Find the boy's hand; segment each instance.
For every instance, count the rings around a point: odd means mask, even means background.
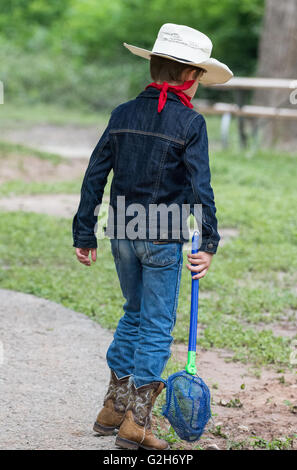
[[[91,252],[91,258],[94,263],[96,261],[97,249],[95,248],[76,248],[75,250],[78,261],[87,266],[91,266],[91,262],[89,256],[89,252]]]
[[[210,266],[212,260],[213,254],[208,252],[204,252],[202,251],[195,254],[188,254],[188,260],[190,264],[186,265],[189,270],[193,272],[197,272],[198,274],[193,276],[193,279],[199,279],[205,276]],[[191,266],[192,263],[195,266]]]

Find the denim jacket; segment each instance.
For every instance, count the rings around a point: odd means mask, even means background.
[[[157,113],[159,90],[150,87],[140,93],[136,98],[118,106],[112,111],[108,125],[92,153],[84,178],[81,190],[81,198],[78,210],[73,220],[73,246],[84,248],[97,248],[97,241],[94,231],[98,214],[95,209],[100,205],[109,172],[113,170],[110,198],[110,207],[114,210],[113,227],[116,238],[125,238],[118,235],[120,225],[126,226],[131,219],[128,214],[120,222],[117,216],[119,211],[117,196],[125,196],[125,209],[131,204],[141,204],[147,212],[150,204],[175,204],[179,207],[187,203],[192,213],[194,204],[202,204],[202,243],[199,250],[215,253],[220,239],[217,229],[216,211],[213,191],[211,187],[206,124],[202,115],[184,105],[174,93],[168,92],[165,106],[161,113]],[[166,240],[185,241],[187,237],[175,235],[169,231]],[[163,240],[159,218],[156,222],[157,226],[156,240]],[[147,232],[142,238],[150,239]],[[109,221],[109,227],[113,224]]]

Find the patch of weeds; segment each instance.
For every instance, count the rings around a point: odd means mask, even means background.
[[[11,154],[14,154],[28,156],[32,156],[36,157],[40,159],[47,160],[55,164],[61,163],[64,159],[60,155],[48,152],[35,149],[21,144],[17,144],[13,143],[0,141],[0,158],[5,158]]]
[[[162,427],[158,425],[157,429],[158,435],[159,438],[164,439],[170,444],[172,444],[181,443],[182,441],[175,432],[173,428],[170,425],[170,428],[168,430],[161,428]]]
[[[249,444],[248,440],[244,440],[238,441],[230,439],[227,442],[226,446],[226,450],[243,450],[248,448]]]
[[[235,397],[237,398],[231,399],[231,400],[227,402],[226,400],[220,400],[219,404],[222,406],[230,408],[241,408],[243,405],[239,398]]]
[[[262,373],[261,368],[257,368],[249,367],[248,369],[248,373],[253,376],[259,379],[261,378]]]
[[[288,437],[288,436],[277,439],[276,439],[269,441],[262,438],[256,436],[251,438],[255,440],[251,442],[251,446],[255,448],[261,449],[272,450],[288,450],[292,448],[293,442],[294,437]]]
[[[260,331],[250,328],[244,328],[237,320],[224,318],[223,322],[219,314],[214,314],[207,327],[204,331],[204,337],[200,339],[200,344],[208,349],[212,347],[230,349],[234,351],[233,359],[244,363],[251,362],[255,363],[259,366],[266,364],[288,364],[290,351],[290,339],[274,335],[271,331],[264,330]],[[218,323],[221,325],[219,330],[216,328]]]
[[[292,403],[288,400],[285,400],[284,403],[289,409],[290,412],[294,414],[297,414],[297,405]]]
[[[162,417],[162,404],[161,402],[157,400],[157,401],[153,409],[152,413],[155,417],[160,418]]]
[[[196,450],[201,451],[205,449],[200,445],[196,445],[194,446],[193,446],[192,450]]]
[[[215,436],[221,437],[225,439],[227,439],[228,436],[222,431],[222,426],[220,425],[216,425],[214,429],[210,429],[209,432]]]

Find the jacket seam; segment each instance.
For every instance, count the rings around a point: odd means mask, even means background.
[[[143,131],[131,129],[115,129],[110,131],[111,134],[122,133],[132,133],[145,135],[158,137],[170,141],[177,143],[183,146],[185,143],[185,141],[183,140],[174,138],[160,133],[156,133],[147,131]]]
[[[115,147],[114,164],[114,174],[117,170],[118,166],[119,150],[118,142],[116,136],[117,135],[112,135],[112,139],[114,142]]]
[[[189,129],[194,120],[201,116],[203,116],[199,113],[193,117],[190,121],[188,125],[185,133],[184,146],[186,145],[187,141],[187,135],[189,131]]]

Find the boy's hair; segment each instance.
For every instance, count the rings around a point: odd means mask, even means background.
[[[189,69],[196,70],[195,80],[204,69],[197,66],[190,65],[173,60],[158,56],[152,55],[150,61],[150,73],[153,80],[156,81],[165,82],[163,81],[169,82],[171,81],[178,82],[182,81],[182,74],[185,69]]]

